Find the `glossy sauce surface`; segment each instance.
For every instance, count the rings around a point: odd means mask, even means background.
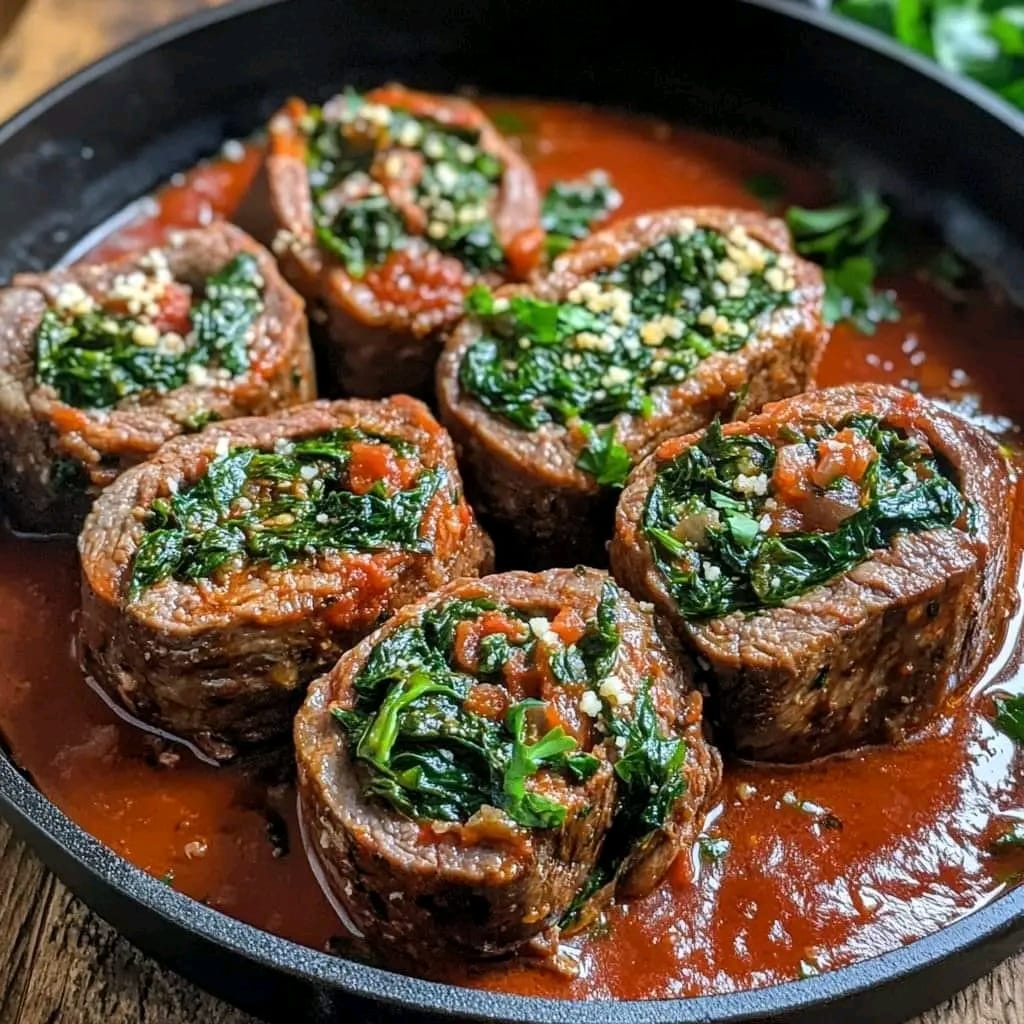
[[[573,943],[582,968],[574,980],[522,962],[467,975],[452,970],[451,980],[508,991],[578,998],[678,996],[756,987],[863,959],[936,930],[999,895],[1024,871],[1024,850],[992,854],[990,841],[1024,812],[1013,742],[991,726],[991,693],[1021,688],[1016,553],[1004,596],[1008,619],[992,636],[994,659],[982,679],[966,681],[934,724],[902,747],[869,750],[792,770],[731,764],[707,832],[730,843],[722,859],[680,858],[663,890],[642,902],[612,910],[605,928]],[[321,949],[344,932],[309,869],[295,819],[288,756],[218,770],[124,722],[83,682],[72,650],[79,577],[72,543],[22,540],[3,533],[0,548],[0,731],[19,765],[70,817],[126,858],[220,911]],[[619,215],[680,203],[760,208],[743,183],[754,173],[770,172],[786,182],[788,202],[816,204],[829,196],[825,177],[738,144],[639,120],[559,105],[492,103],[506,128],[516,127],[542,185],[602,167],[625,196]],[[965,303],[952,301],[918,279],[889,281],[899,295],[903,318],[867,339],[849,327],[836,328],[818,379],[822,385],[870,379],[914,386],[977,413],[1015,449],[1013,422],[1024,422],[1024,404],[1017,393],[1024,363],[1024,320],[1007,306],[978,294]],[[247,148],[239,160],[218,159],[180,177],[88,258],[158,241],[167,229],[231,214],[259,167],[259,150]],[[1024,523],[1017,514],[1015,554],[1024,540]]]

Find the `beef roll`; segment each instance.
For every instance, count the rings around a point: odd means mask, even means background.
[[[127,255],[113,262],[17,276],[0,294],[0,491],[7,514],[17,528],[39,533],[76,532],[97,493],[126,468],[151,456],[168,438],[198,430],[211,421],[268,413],[315,397],[315,380],[302,300],[281,277],[270,254],[236,227],[220,224],[174,234],[167,246]]]
[[[746,758],[797,762],[872,742],[896,740],[927,719],[958,681],[968,677],[988,646],[993,600],[1006,560],[1010,493],[1006,465],[995,444],[977,428],[915,395],[887,386],[855,385],[817,391],[771,405],[751,419],[664,442],[634,473],[620,500],[611,555],[614,575],[634,593],[655,603],[673,622],[705,673],[721,743]]]
[[[137,719],[190,741],[214,759],[229,759],[241,747],[284,736],[307,683],[398,608],[456,578],[490,570],[492,549],[465,502],[450,440],[421,402],[400,396],[384,402],[348,401],[311,403],[273,417],[239,419],[166,444],[153,459],[126,472],[98,498],[78,540],[82,566],[82,608],[79,651],[84,670]]]
[[[367,942],[389,961],[436,974],[452,957],[491,958],[529,949],[551,953],[558,935],[583,926],[605,900],[638,898],[658,886],[678,851],[690,848],[720,776],[719,757],[702,737],[701,701],[677,652],[657,635],[649,606],[646,610],[601,572],[580,567],[533,574],[514,572],[453,584],[402,611],[343,657],[329,674],[314,683],[294,723],[300,799],[310,852],[330,890]]]
[[[716,416],[744,416],[765,402],[794,394],[808,386],[827,336],[821,320],[822,281],[819,269],[793,256],[784,224],[759,215],[714,208],[682,208],[627,219],[586,239],[555,261],[552,272],[533,285],[471,292],[468,303],[473,312],[453,333],[438,366],[437,383],[441,414],[458,447],[478,510],[515,532],[537,562],[603,556],[603,544],[610,532],[614,490],[631,468],[664,437],[703,427]]]
[[[428,392],[442,332],[461,316],[465,293],[475,282],[522,278],[540,261],[544,245],[539,196],[530,168],[476,106],[461,98],[427,94],[390,86],[361,95],[349,91],[316,108],[294,99],[271,122],[266,184],[278,229],[273,245],[285,274],[305,296],[325,311],[329,336],[328,361],[341,387],[350,394],[375,397],[398,391]]]

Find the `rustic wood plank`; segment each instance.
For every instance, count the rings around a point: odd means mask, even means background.
[[[7,826],[0,821],[0,1023],[5,1024],[234,1024],[255,1024],[254,1019],[209,996],[139,952],[70,894],[12,834]]]
[[[29,0],[0,45],[0,120],[5,119],[53,84],[108,51],[152,28],[205,7],[214,6],[224,0]],[[9,1],[0,0],[0,8]]]

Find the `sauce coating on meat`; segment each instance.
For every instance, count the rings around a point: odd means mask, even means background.
[[[675,863],[670,882],[649,900],[610,910],[606,930],[575,939],[581,971],[571,980],[526,964],[475,974],[453,965],[451,979],[498,990],[572,998],[668,997],[762,986],[860,960],[926,935],[1001,895],[1024,868],[1023,848],[993,844],[1020,820],[1024,791],[1014,742],[992,725],[992,693],[1022,689],[1019,617],[989,643],[999,653],[936,723],[905,746],[866,750],[822,764],[781,769],[729,764],[722,799],[699,850]],[[157,877],[231,915],[318,948],[338,948],[340,927],[309,870],[294,819],[294,793],[274,768],[214,770],[175,750],[161,748],[111,713],[82,683],[71,649],[78,569],[71,544],[28,544],[6,534],[0,540],[0,599],[5,610],[0,637],[0,727],[9,746],[43,791],[86,829]],[[830,194],[825,176],[735,143],[623,116],[552,104],[495,103],[486,105],[499,126],[515,126],[542,187],[604,167],[622,195],[621,216],[682,203],[760,209],[744,183],[754,174],[769,173],[783,181],[790,201],[814,206]],[[836,327],[817,379],[824,386],[865,379],[898,385],[908,381],[997,429],[1016,470],[1015,422],[1024,417],[1018,388],[1024,369],[1024,323],[1010,307],[977,294],[957,302],[909,274],[884,280],[899,293],[901,320],[881,323],[871,339],[845,324]],[[228,213],[253,174],[260,155],[251,148],[240,163],[220,161],[192,172],[158,198],[159,215],[126,225],[133,243],[158,244],[169,228],[194,225],[212,209]],[[1018,515],[1014,527],[1014,580],[1024,527]],[[1011,585],[997,597],[1005,605],[1018,599]]]

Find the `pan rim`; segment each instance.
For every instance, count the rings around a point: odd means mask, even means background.
[[[726,994],[659,1000],[565,1000],[506,994],[428,981],[361,964],[312,949],[238,920],[193,900],[128,862],[76,824],[26,778],[0,748],[0,811],[20,835],[32,834],[29,845],[48,843],[84,872],[170,925],[265,969],[375,1001],[394,1010],[435,1012],[455,1019],[528,1024],[657,1024],[666,1020],[740,1022],[758,1016],[822,1010],[881,985],[890,986],[1008,934],[1024,922],[1024,887],[1001,894],[953,923],[907,945],[814,977]],[[976,107],[1024,140],[1024,115],[980,84],[961,78],[868,27],[789,0],[742,0],[743,4],[803,22],[912,69]],[[130,41],[61,81],[0,125],[1,146],[66,97],[112,71],[176,39],[288,0],[233,0],[225,5],[203,10]]]

